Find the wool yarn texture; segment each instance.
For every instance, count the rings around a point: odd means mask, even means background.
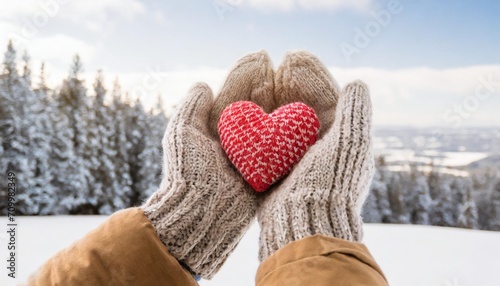
[[[231,161],[240,172],[245,180],[258,192],[263,192],[278,180],[287,174],[290,170],[302,157],[310,146],[316,142],[320,125],[317,117],[313,109],[300,102],[288,104],[279,108],[270,114],[265,113],[262,109],[253,102],[243,101],[231,104],[223,111],[219,123],[219,132],[222,146]]]
[[[289,243],[311,235],[319,234],[357,242],[362,240],[362,230],[361,207],[366,198],[374,171],[371,138],[371,129],[372,107],[368,89],[364,83],[357,81],[347,85],[341,92],[326,68],[312,55],[306,52],[287,53],[275,76],[275,101],[281,103],[295,102],[300,99],[316,110],[324,131],[318,140],[308,151],[287,177],[260,198],[257,216],[261,228],[259,244],[259,259],[262,261]],[[310,96],[300,98],[305,94]]]
[[[270,105],[266,101],[273,100],[273,71],[269,57],[265,52],[258,52],[246,56],[239,60],[229,74],[221,91],[215,99],[209,86],[202,83],[193,86],[186,99],[175,112],[168,125],[162,142],[163,148],[163,178],[158,190],[140,207],[152,224],[159,238],[166,246],[168,251],[190,272],[205,279],[209,279],[213,277],[231,254],[254,219],[257,205],[256,194],[234,168],[221,147],[218,139],[217,124],[222,110],[233,102],[250,100],[263,105]]]

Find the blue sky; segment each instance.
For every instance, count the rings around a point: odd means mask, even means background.
[[[500,117],[497,112],[500,102],[500,1],[362,0],[279,0],[275,1],[255,0],[161,1],[115,0],[90,1],[62,0],[43,0],[9,1],[3,0],[0,16],[0,42],[6,43],[8,38],[14,38],[19,49],[29,49],[35,68],[43,61],[48,65],[50,81],[56,86],[66,74],[72,55],[78,52],[83,58],[89,85],[98,69],[103,69],[110,83],[117,75],[127,91],[149,102],[158,92],[164,96],[168,106],[177,103],[194,82],[200,80],[207,81],[217,91],[227,71],[237,59],[247,53],[262,49],[268,50],[277,67],[284,52],[290,50],[305,49],[317,55],[331,70],[335,78],[342,84],[359,77],[370,85],[375,108],[375,123],[382,125],[396,124],[425,126],[440,125],[457,127],[477,125],[500,125]]]
[[[154,47],[150,47],[154,53],[164,51],[179,54],[191,53],[193,57],[183,58],[182,63],[190,66],[208,65],[222,68],[231,64],[232,60],[242,54],[265,47],[278,61],[284,51],[292,49],[306,49],[318,55],[328,65],[347,67],[360,67],[367,66],[385,68],[398,68],[426,66],[440,68],[485,64],[500,63],[500,19],[497,15],[500,11],[500,1],[400,1],[401,12],[392,16],[390,21],[359,55],[352,56],[352,62],[346,62],[339,45],[343,42],[352,44],[356,27],[364,30],[366,23],[375,19],[369,11],[378,12],[387,9],[387,1],[370,2],[369,6],[358,9],[340,8],[301,9],[297,6],[286,12],[277,8],[235,6],[234,10],[225,12],[221,21],[210,1],[179,1],[177,4],[164,5],[170,24],[165,27],[156,27],[149,31],[147,26],[139,27],[137,31],[145,37],[153,38]],[[166,60],[165,64],[176,63],[180,60]]]

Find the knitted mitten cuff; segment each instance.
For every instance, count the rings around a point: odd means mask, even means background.
[[[217,272],[234,249],[249,226],[254,217],[255,209],[253,193],[243,187],[243,182],[237,183],[230,180],[225,180],[233,183],[211,185],[211,181],[221,181],[225,179],[211,178],[205,178],[205,183],[191,185],[184,180],[177,178],[170,183],[162,186],[141,208],[154,227],[160,240],[166,245],[168,251],[175,257],[193,274],[209,279]],[[215,192],[226,193],[220,196],[210,196],[205,192]]]

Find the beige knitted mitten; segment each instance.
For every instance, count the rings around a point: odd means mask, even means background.
[[[359,81],[350,84],[341,92],[326,68],[312,55],[305,52],[288,53],[276,73],[275,84],[275,101],[279,105],[297,101],[302,101],[315,109],[322,125],[319,139],[309,150],[288,176],[279,185],[268,191],[267,195],[261,199],[257,215],[261,228],[259,247],[259,259],[262,261],[289,243],[311,235],[318,234],[359,242],[362,238],[362,221],[360,215],[361,206],[366,198],[374,170],[371,143],[371,126],[372,108],[367,86]]]
[[[264,51],[243,57],[228,76],[219,96],[214,101],[212,92],[206,84],[197,84],[191,90],[186,100],[179,108],[169,123],[162,142],[164,151],[163,179],[159,188],[141,207],[155,228],[158,236],[171,254],[187,267],[194,274],[209,280],[216,273],[236,246],[254,218],[256,207],[255,192],[244,182],[239,173],[233,169],[219,142],[216,126],[222,110],[234,101],[250,100],[260,105],[271,105],[274,75],[270,59]]]

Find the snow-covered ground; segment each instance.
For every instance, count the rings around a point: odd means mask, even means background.
[[[437,227],[402,225],[385,225],[367,224],[365,228],[365,242],[387,276],[391,285],[411,286],[416,285],[429,286],[433,285],[446,286],[500,286],[500,232],[477,231]],[[0,268],[0,285],[17,285],[22,282],[46,260],[57,251],[67,246],[103,221],[106,216],[57,216],[55,217],[18,217],[18,277],[15,281],[7,276],[5,265]],[[258,264],[257,258],[258,226],[254,224],[217,276],[212,281],[200,281],[201,286],[246,285],[254,285],[254,277]],[[6,230],[0,232],[0,258],[6,265],[7,251]],[[7,221],[3,216],[1,220],[5,226]]]

